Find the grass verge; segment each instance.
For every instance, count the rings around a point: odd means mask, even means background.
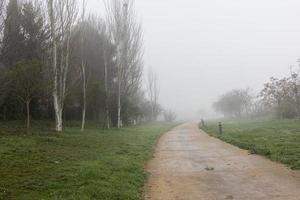
[[[223,133],[221,136],[219,133],[218,122],[211,122],[207,123],[206,127],[201,128],[209,134],[231,144],[247,150],[252,153],[263,155],[269,158],[274,161],[278,161],[287,165],[293,169],[300,169],[300,121],[296,120],[276,120],[272,121],[231,121],[223,122]]]
[[[119,129],[103,130],[94,127],[87,129],[83,134],[76,128],[69,127],[61,134],[47,133],[40,131],[42,126],[31,135],[22,135],[20,130],[16,132],[12,132],[14,123],[1,123],[0,132],[0,199],[18,199],[27,200],[42,199],[46,200],[51,199],[62,199],[66,200],[70,199],[91,200],[89,199],[114,200],[140,199],[143,185],[146,177],[144,170],[144,163],[151,157],[153,148],[160,136],[175,124],[155,124]]]

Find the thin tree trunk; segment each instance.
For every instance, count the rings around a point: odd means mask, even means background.
[[[151,121],[154,121],[154,106],[152,101],[151,105],[152,103],[151,108]]]
[[[110,102],[108,102],[109,98],[108,91],[108,73],[106,59],[106,55],[107,54],[103,53],[104,59],[104,67],[105,83],[105,102],[106,118],[106,126],[109,130],[110,126],[110,122],[109,109],[108,103]],[[104,48],[103,51],[105,51]]]
[[[82,85],[83,89],[82,87],[83,93],[83,102],[82,117],[81,131],[83,132],[85,127],[86,110],[86,80],[85,65],[83,61],[82,62],[82,75],[83,87]]]
[[[107,129],[110,129],[110,119],[108,105],[106,105],[106,125]],[[107,104],[107,103],[106,102],[106,104]]]
[[[30,131],[30,100],[27,100],[26,103],[27,119],[27,133],[31,132]]]
[[[120,60],[118,68],[118,127],[119,129],[122,125],[121,118],[121,81],[123,77],[123,67],[125,66],[127,53],[126,44],[125,46],[126,41],[125,34],[127,33],[126,28],[127,28],[126,24],[127,20],[127,5],[125,2],[123,5],[124,12],[123,10],[124,17],[123,20],[124,20],[122,25],[123,27],[121,31],[120,43],[119,56]]]
[[[54,104],[55,114],[55,118],[56,124],[55,129],[57,132],[61,132],[62,130],[62,109],[60,105],[58,100],[58,96],[57,93],[55,93],[53,94],[54,100]]]
[[[82,82],[83,102],[82,115],[81,132],[83,132],[85,128],[86,114],[86,93],[87,85],[86,68],[85,63],[84,48],[85,44],[84,35],[85,34],[84,29],[85,25],[83,28],[85,16],[86,2],[85,0],[82,0],[82,6],[81,27],[81,64],[82,80],[83,84]]]
[[[121,48],[120,46],[118,50],[119,57],[118,55],[119,60],[118,65],[118,114],[117,118],[118,118],[117,124],[117,128],[121,128],[122,124],[121,126],[121,87],[122,71],[122,65],[123,60],[121,59],[123,54],[122,50],[123,51],[124,51],[123,48],[124,44],[123,46],[123,41],[121,41],[121,46],[120,44]]]
[[[82,85],[82,93],[83,97],[82,113],[81,130],[81,132],[83,132],[85,128],[86,109],[86,76],[85,67],[83,51],[84,51],[83,48],[84,43],[83,34],[83,30],[81,30],[81,67]],[[82,22],[83,24],[84,15],[82,18]]]
[[[58,95],[58,79],[57,60],[57,45],[55,29],[54,9],[53,0],[49,0],[48,4],[50,23],[51,34],[52,40],[52,69],[54,74],[53,81],[53,91],[52,93],[53,97],[53,101],[55,113],[55,123],[56,121],[55,129],[57,132],[61,132],[62,130],[62,119],[61,114],[62,116],[62,110],[59,102],[60,102]]]
[[[121,128],[122,124],[121,123],[121,81],[120,79],[122,78],[119,78],[118,83],[118,122],[117,127],[120,128]]]
[[[83,91],[84,90],[83,99],[83,103],[82,118],[81,131],[83,132],[85,128],[86,114],[86,90],[84,87]]]

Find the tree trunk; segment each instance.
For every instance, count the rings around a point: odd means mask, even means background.
[[[107,74],[104,75],[106,76],[105,79],[106,79],[105,82],[105,86],[106,98],[105,102],[106,118],[106,126],[109,130],[110,126],[110,120],[109,109],[108,102],[109,104],[108,100],[108,96],[107,81]]]
[[[56,124],[55,125],[55,129],[57,132],[61,132],[62,130],[62,108],[60,105],[60,101],[58,93],[58,79],[57,60],[57,42],[55,26],[54,9],[53,0],[49,0],[48,4],[50,23],[50,30],[52,41],[52,60],[53,80],[53,90],[52,94],[53,96],[53,101],[55,113],[55,120]]]
[[[54,105],[55,115],[55,122],[56,122],[55,126],[55,130],[58,132],[62,132],[62,128],[63,124],[62,119],[62,107],[59,102],[59,97],[58,99],[57,91],[55,92],[53,92]]]
[[[151,122],[154,121],[154,106],[152,101],[151,105],[152,103],[151,108]]]
[[[82,116],[81,131],[83,132],[85,128],[85,123],[86,119],[85,121],[86,117],[86,102],[85,104],[86,99],[85,101],[86,98],[84,96],[84,101],[83,105]]]
[[[109,104],[108,99],[109,101],[108,96],[109,98],[108,91],[108,76],[107,69],[106,56],[104,53],[104,59],[105,59],[104,63],[104,67],[105,83],[105,102],[106,118],[106,126],[109,130],[110,126],[110,122],[109,109],[108,102]]]
[[[83,84],[82,82],[83,101],[82,115],[81,132],[83,132],[85,128],[86,114],[86,94],[87,84],[86,69],[85,62],[84,49],[85,43],[84,34],[84,28],[81,28],[81,64],[82,80]],[[83,0],[82,3],[82,10],[81,23],[84,24],[85,14],[85,10],[86,6],[85,4],[85,0]]]
[[[86,79],[85,66],[82,60],[82,73],[83,89],[82,87],[83,91],[83,102],[82,117],[81,131],[83,132],[85,127],[86,110]]]
[[[119,77],[118,86],[118,121],[117,128],[121,128],[122,124],[121,123],[121,81]]]
[[[110,119],[108,106],[106,104],[106,125],[107,129],[110,129]]]
[[[63,125],[62,118],[62,109],[60,105],[59,106],[57,99],[56,101],[57,97],[58,96],[54,96],[55,101],[54,99],[55,116],[55,120],[56,122],[55,129],[57,132],[61,132],[62,130],[62,123]]]
[[[26,101],[26,105],[27,119],[27,133],[31,132],[30,131],[30,100],[28,100]]]

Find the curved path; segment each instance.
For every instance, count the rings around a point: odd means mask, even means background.
[[[300,200],[300,171],[293,171],[281,164],[270,161],[260,156],[254,155],[249,155],[248,152],[209,136],[202,131],[198,130],[196,123],[188,123],[180,126],[165,134],[159,141],[154,158],[147,164],[147,171],[150,173],[148,181],[145,186],[145,200],[230,200],[234,199],[241,200]]]

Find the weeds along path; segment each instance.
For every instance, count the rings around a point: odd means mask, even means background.
[[[198,129],[196,123],[188,123],[180,126],[165,134],[159,141],[154,158],[148,163],[146,168],[149,173],[149,178],[145,186],[145,200],[226,200],[230,199],[245,200],[300,200],[300,171],[293,171],[281,164],[273,162],[267,159],[257,155],[251,155],[247,152],[210,136]]]

